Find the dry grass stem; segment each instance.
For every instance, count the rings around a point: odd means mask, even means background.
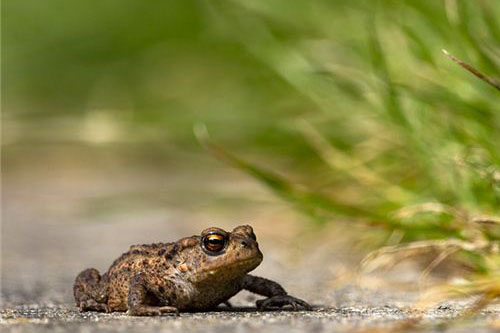
[[[465,62],[451,54],[446,50],[443,49],[442,52],[447,56],[453,61],[474,75],[497,89],[500,90],[500,81],[484,74],[475,68],[471,65]]]
[[[441,253],[445,251],[450,253],[445,256],[447,256],[456,251],[462,250],[471,251],[478,251],[488,246],[482,242],[472,243],[450,238],[449,240],[439,240],[417,241],[411,243],[392,246],[387,246],[369,253],[361,262],[361,268],[364,273],[371,272],[381,268],[392,268],[402,260],[427,253],[432,250],[437,251]]]

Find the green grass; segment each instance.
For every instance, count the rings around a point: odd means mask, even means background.
[[[500,5],[493,1],[376,1],[347,5],[340,2],[295,2],[290,7],[274,8],[277,3],[235,1],[231,8],[214,6],[218,21],[232,28],[228,38],[236,40],[312,105],[309,113],[286,118],[286,127],[297,132],[317,155],[315,166],[292,175],[273,171],[216,147],[218,156],[256,178],[317,223],[334,223],[340,216],[386,229],[388,235],[396,231],[402,235],[400,244],[382,249],[370,257],[413,250],[416,256],[425,252],[415,250],[434,248],[444,255],[436,257],[431,268],[451,256],[457,257],[475,273],[492,277],[498,291],[500,224],[500,100],[498,81],[493,77],[500,77]],[[480,81],[441,53],[444,47],[473,65],[475,74],[486,73]],[[300,184],[291,181],[292,177],[301,179]]]

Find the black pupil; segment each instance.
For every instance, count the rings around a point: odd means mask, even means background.
[[[222,250],[224,248],[225,242],[225,238],[221,235],[209,235],[211,236],[206,237],[204,241],[205,248],[211,251],[217,252]]]
[[[218,238],[209,238],[208,241],[209,243],[214,245],[221,244],[222,242],[222,240]]]

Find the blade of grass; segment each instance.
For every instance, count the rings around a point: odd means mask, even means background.
[[[490,34],[497,42],[500,42],[500,28],[498,24],[498,19],[494,14],[490,5],[486,3],[487,2],[483,0],[479,0],[480,10]]]
[[[433,57],[432,53],[429,49],[427,44],[424,41],[418,34],[416,31],[409,26],[404,26],[403,24],[402,29],[410,43],[410,47],[412,48],[412,53],[416,55],[420,59],[435,68],[436,67],[436,63]]]
[[[241,170],[250,175],[267,186],[283,199],[293,204],[308,215],[321,223],[326,222],[334,214],[340,214],[355,217],[363,218],[370,217],[383,220],[380,216],[376,216],[374,213],[362,208],[335,200],[320,193],[308,190],[291,183],[283,177],[275,173],[248,162],[240,158],[219,146],[210,140],[206,128],[202,125],[196,125],[194,131],[199,142],[210,152],[219,159]]]
[[[334,170],[343,172],[353,181],[365,186],[373,188],[379,188],[381,193],[387,201],[405,202],[409,200],[411,193],[396,185],[392,184],[370,169],[365,166],[363,162],[356,159],[331,145],[310,123],[303,119],[297,122],[299,130],[312,147],[325,162],[328,165]]]
[[[403,113],[398,98],[398,92],[395,85],[393,84],[385,54],[382,48],[378,34],[375,20],[373,17],[369,25],[369,47],[372,66],[373,71],[377,76],[385,85],[385,90],[382,94],[386,110],[388,114],[394,122],[404,127],[408,127],[407,119]]]

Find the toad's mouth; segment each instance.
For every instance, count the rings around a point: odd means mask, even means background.
[[[229,264],[226,264],[213,268],[210,267],[199,272],[206,278],[220,274],[222,272],[227,273],[225,272],[236,271],[236,272],[241,271],[242,274],[246,274],[254,269],[260,264],[262,260],[262,256],[258,256],[256,257],[235,261]]]

